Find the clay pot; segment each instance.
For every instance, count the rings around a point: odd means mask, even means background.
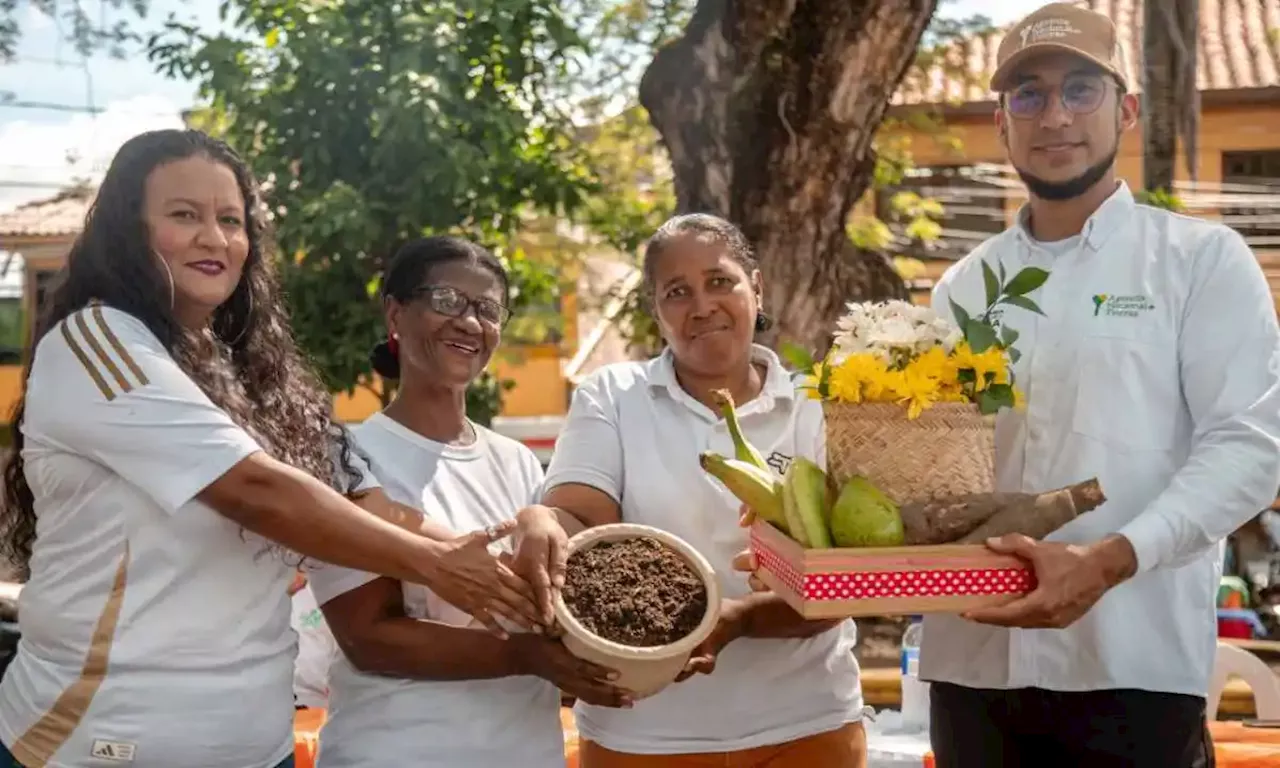
[[[654,539],[674,552],[692,567],[701,578],[707,591],[707,611],[699,625],[690,634],[671,644],[660,646],[636,647],[619,644],[600,637],[586,629],[569,611],[561,595],[557,593],[553,603],[555,616],[564,633],[562,639],[565,646],[574,656],[618,672],[621,676],[614,684],[634,693],[636,700],[653,695],[674,681],[697,646],[707,639],[719,620],[721,598],[719,585],[714,571],[706,559],[689,544],[671,533],[649,526],[623,523],[592,527],[574,536],[568,541],[568,554],[601,543],[640,538]]]

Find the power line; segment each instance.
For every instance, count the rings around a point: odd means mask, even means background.
[[[57,183],[49,182],[34,182],[10,180],[0,180],[0,189],[49,189],[60,190],[65,189],[73,184],[72,182]]]
[[[105,113],[107,109],[102,107],[11,99],[4,98],[7,94],[0,92],[0,108],[25,109],[67,112],[97,115]],[[121,114],[136,116],[173,117],[181,113],[177,110],[172,112],[164,111],[150,111],[130,110]]]
[[[29,109],[34,109],[94,114],[99,114],[105,111],[103,108],[90,106],[16,100],[11,100],[0,98],[0,108]]]

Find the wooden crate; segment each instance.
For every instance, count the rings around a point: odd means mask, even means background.
[[[806,549],[767,523],[758,521],[751,528],[751,549],[759,561],[759,577],[801,615],[811,619],[935,613],[957,613],[977,608],[1005,604],[1035,588],[1035,575],[1027,564],[1015,557],[996,554],[982,545],[951,545],[856,549]]]

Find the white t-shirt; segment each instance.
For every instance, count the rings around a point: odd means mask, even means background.
[[[519,676],[486,680],[434,681],[394,678],[358,672],[340,652],[331,667],[328,719],[320,734],[319,768],[379,768],[396,765],[484,768],[563,768],[564,762],[563,734],[559,718],[559,692],[553,684],[533,676]],[[519,509],[537,501],[544,473],[535,455],[524,445],[478,426],[476,443],[466,447],[449,446],[428,439],[380,413],[352,430],[389,498],[417,509],[461,534],[511,519]],[[447,603],[422,585],[402,584],[407,616],[486,631],[469,615]],[[311,570],[311,586],[320,605],[377,578],[371,574],[327,565]],[[510,552],[509,538],[493,546]]]
[[[310,586],[306,585],[292,596],[291,626],[298,638],[298,649],[294,674],[294,692],[296,705],[321,709],[327,706],[328,690],[328,670],[332,660],[338,649]]]
[[[698,454],[706,449],[732,456],[732,442],[721,416],[692,398],[677,383],[669,350],[649,362],[613,364],[596,372],[578,386],[546,476],[546,488],[572,482],[597,488],[621,503],[623,521],[654,526],[678,535],[701,552],[716,571],[724,597],[741,597],[750,593],[746,575],[733,569],[732,558],[749,545],[748,531],[738,525],[739,500],[699,467]],[[857,633],[852,620],[809,639],[739,638],[722,651],[713,674],[693,676],[637,703],[631,710],[576,705],[577,725],[582,736],[612,750],[635,754],[670,754],[741,750],[779,743],[831,730],[862,718],[863,701],[853,649]],[[823,415],[820,404],[802,396],[772,351],[757,345],[754,356],[769,367],[762,395],[737,409],[744,432],[780,475],[797,455],[825,464]]]
[[[260,447],[202,392],[139,319],[114,309],[95,305],[75,313],[45,335],[34,352],[23,422],[25,473],[34,494],[38,526],[29,579],[20,598],[21,645],[0,687],[0,739],[24,764],[84,768],[118,765],[146,768],[198,765],[204,768],[268,768],[292,753],[294,635],[289,630],[288,586],[294,571],[259,538],[195,499],[198,493]]]

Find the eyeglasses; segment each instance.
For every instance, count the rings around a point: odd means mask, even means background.
[[[454,318],[462,318],[471,307],[475,307],[477,320],[502,328],[511,316],[510,310],[499,302],[484,297],[472,298],[461,291],[449,286],[425,286],[414,291],[411,295],[412,300],[424,299],[428,308],[439,314]]]
[[[1099,108],[1106,95],[1106,77],[1102,75],[1081,73],[1067,76],[1057,91],[1062,107],[1073,115],[1089,115]],[[1039,83],[1029,82],[1020,85],[1007,93],[1006,102],[1010,114],[1015,118],[1028,119],[1039,115],[1049,103],[1051,89]]]

